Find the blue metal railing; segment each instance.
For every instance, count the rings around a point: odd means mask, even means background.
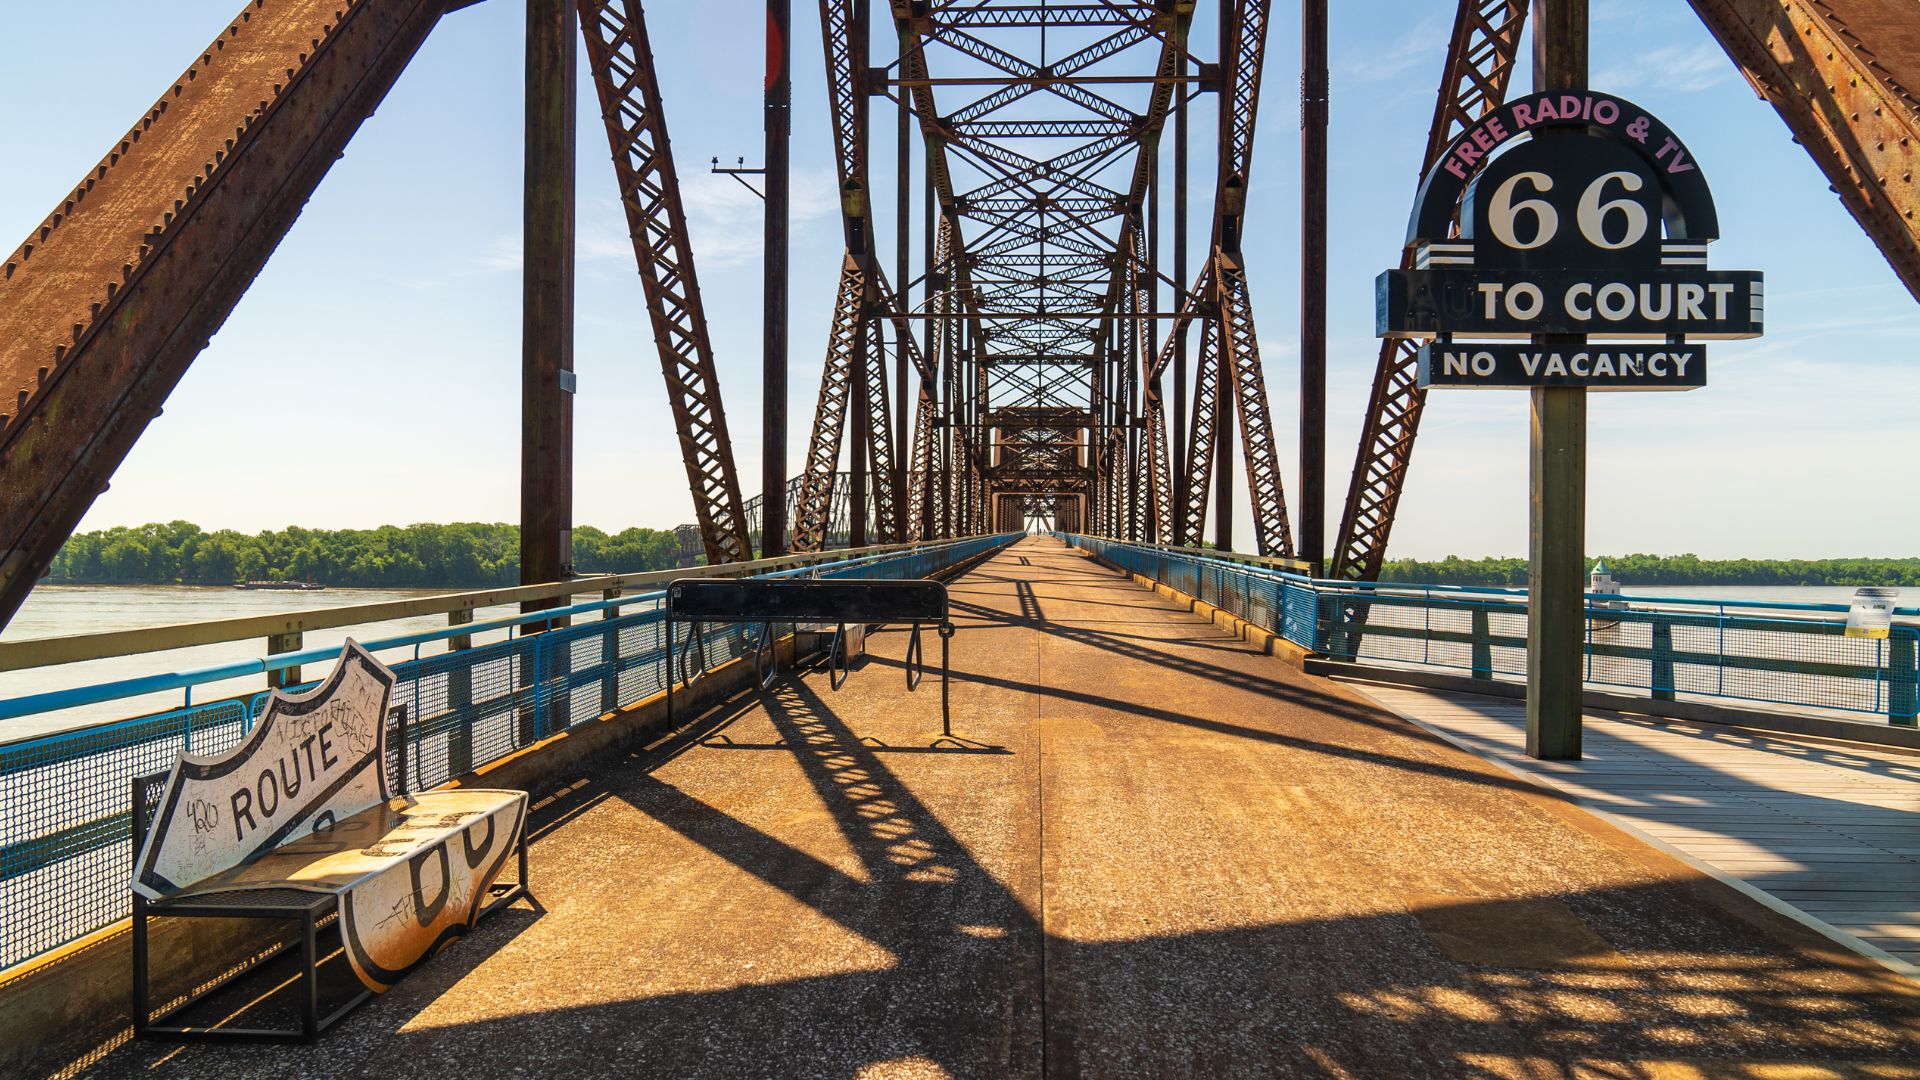
[[[1624,688],[1666,700],[1685,695],[1884,716],[1892,725],[1915,726],[1920,700],[1920,609],[1902,608],[1888,638],[1848,638],[1844,633],[1847,605],[1588,594],[1584,675],[1595,686]],[[1366,583],[1311,578],[1250,561],[1063,533],[1058,537],[1121,568],[1153,579],[1335,660],[1457,670],[1481,679],[1524,678],[1526,671],[1526,590]]]
[[[167,690],[182,690],[186,703],[161,713],[0,744],[0,970],[66,944],[128,915],[128,794],[132,778],[169,768],[179,752],[218,753],[236,745],[266,708],[268,693],[192,705],[193,687],[333,660],[336,647],[268,656],[190,671],[161,674],[0,700],[0,719],[28,716]],[[424,790],[573,726],[648,698],[666,689],[663,589],[622,597],[370,641],[366,647],[381,655],[407,649],[411,658],[389,663],[398,677],[392,704],[408,708],[407,779],[412,790]],[[1010,543],[1019,534],[1002,534],[828,562],[764,575],[878,578],[925,578]],[[700,630],[709,668],[744,654],[758,628],[726,624]],[[422,646],[502,631],[505,639],[423,656]],[[534,634],[525,629],[564,617],[573,625]],[[690,653],[683,638],[674,644],[677,658]]]

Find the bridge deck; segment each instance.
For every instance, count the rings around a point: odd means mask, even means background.
[[[1046,538],[1025,540],[956,584],[955,720],[970,745],[938,747],[935,686],[909,697],[900,688],[901,634],[876,635],[871,659],[837,695],[815,676],[746,702],[669,747],[605,765],[538,810],[532,856],[539,910],[511,910],[346,1021],[315,1048],[123,1047],[102,1064],[123,1075],[369,1075],[904,1076],[1559,1075],[1576,1061],[1610,1076],[1758,1075],[1760,1062],[1883,1063],[1873,1075],[1911,1075],[1920,1055],[1920,997],[1911,985],[1531,785],[1391,715],[1343,687],[1302,675]]]
[[[1788,904],[1920,972],[1920,770],[1915,752],[1861,744],[1781,738],[1758,731],[1670,722],[1598,711],[1585,717],[1584,761],[1538,762],[1524,755],[1524,701],[1396,687],[1362,685],[1366,695],[1478,752],[1566,793],[1623,825]]]

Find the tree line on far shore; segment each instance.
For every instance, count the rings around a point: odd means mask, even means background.
[[[187,521],[75,533],[54,560],[46,581],[56,584],[146,584],[228,585],[244,581],[310,581],[337,587],[398,588],[484,588],[519,584],[519,529],[505,523],[454,523],[329,530],[293,527],[250,535],[231,530],[206,531]],[[1890,559],[1845,558],[1816,560],[1728,559],[1634,554],[1604,557],[1616,581],[1633,585],[1920,586],[1920,558]],[[679,542],[672,531],[632,527],[615,534],[585,525],[573,530],[574,562],[581,574],[626,573],[668,568],[676,563]],[[1529,573],[1526,558],[1448,558],[1440,560],[1391,559],[1380,574],[1383,581],[1445,585],[1525,587]]]
[[[1920,587],[1920,558],[1748,559],[1704,559],[1692,554],[1669,556],[1633,554],[1603,557],[1615,581],[1628,585],[1753,586]],[[1530,574],[1527,558],[1491,558],[1467,559],[1451,556],[1441,560],[1390,559],[1382,568],[1382,581],[1439,585],[1525,587]]]
[[[309,581],[336,587],[397,588],[482,588],[519,585],[519,528],[501,523],[451,523],[331,530],[293,527],[250,535],[232,530],[205,531],[190,522],[176,521],[74,534],[54,559],[46,580],[54,584],[230,585],[242,581]],[[612,534],[584,525],[573,530],[574,562],[580,573],[627,573],[674,566],[679,544],[672,530],[631,528]]]

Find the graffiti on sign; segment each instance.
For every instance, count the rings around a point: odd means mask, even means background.
[[[299,889],[338,894],[342,935],[348,959],[363,984],[383,991],[410,969],[471,928],[526,827],[527,795],[519,791],[461,788],[392,798],[385,776],[386,718],[396,676],[351,639],[335,669],[319,687],[301,696],[275,692],[261,721],[248,738],[228,753],[205,758],[183,753],[170,774],[136,865],[135,889],[153,901],[248,889]]]
[[[390,797],[385,772],[385,719],[396,677],[358,643],[349,640],[336,667],[321,685],[300,695],[273,692],[263,718],[239,745],[227,753],[205,757],[183,753],[174,766],[140,855],[134,888],[154,900],[252,859],[288,841],[321,829]]]

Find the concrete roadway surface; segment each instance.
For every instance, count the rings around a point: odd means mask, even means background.
[[[685,733],[537,796],[531,875],[538,902],[502,913],[324,1036],[317,1046],[125,1046],[98,1063],[102,1075],[241,1078],[254,1076],[1015,1077],[1460,1077],[1719,1078],[1920,1077],[1920,989],[1534,786],[1397,718],[1336,683],[1306,676],[1049,537],[1028,537],[953,584],[956,742],[938,740],[937,680],[904,692],[904,633],[880,633],[840,693],[814,674],[724,708]]]

